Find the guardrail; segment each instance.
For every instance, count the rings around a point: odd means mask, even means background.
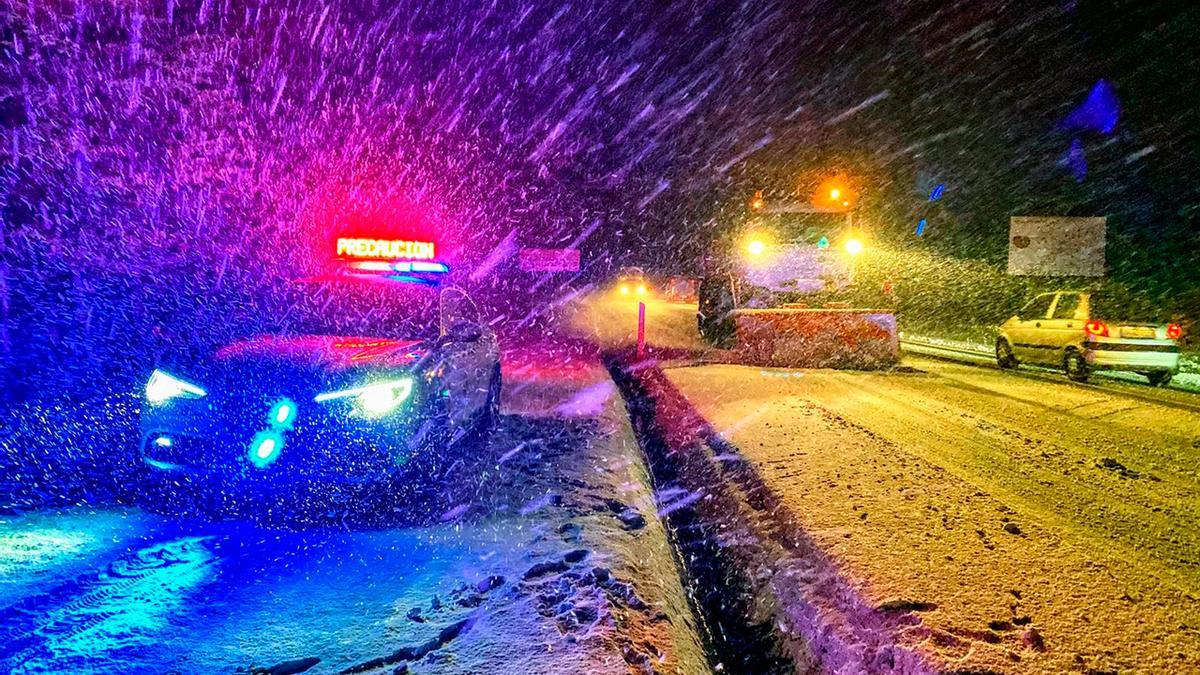
[[[1140,386],[1118,373],[1107,373],[1102,371],[1095,374],[1103,380],[1086,383],[1071,383],[1075,386],[1118,392],[1122,395],[1161,405],[1200,412],[1200,405],[1186,398],[1200,393],[1195,385],[1181,382],[1179,377],[1164,390],[1149,389],[1144,392],[1129,388]],[[986,366],[996,367],[994,354],[988,351],[956,345],[948,345],[915,339],[900,339],[900,350],[931,357],[976,366]],[[1034,366],[1017,371],[1008,371],[1015,375],[1062,383],[1069,382],[1060,374],[1052,370]],[[1186,394],[1184,399],[1178,399],[1176,392]]]
[[[966,356],[993,361],[995,357],[992,352],[953,345],[942,344],[907,338],[900,338],[899,343],[901,350],[913,351],[919,353],[923,350],[940,354],[950,354]]]

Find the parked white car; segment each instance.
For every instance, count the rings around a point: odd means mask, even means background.
[[[1166,385],[1179,368],[1179,349],[1177,341],[1184,332],[1179,324],[1159,320],[1153,308],[1136,308],[1108,293],[1097,291],[1060,291],[1038,295],[1000,327],[996,343],[996,360],[1001,368],[1014,368],[1023,363],[1061,367],[1071,380],[1085,382],[1091,372],[1097,370],[1130,371],[1144,374],[1153,386]]]

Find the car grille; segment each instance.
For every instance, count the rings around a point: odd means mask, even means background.
[[[289,397],[298,405],[298,411],[293,427],[283,431],[284,449],[278,460],[271,466],[272,471],[293,471],[338,477],[347,480],[373,477],[408,454],[408,429],[403,423],[384,420],[360,425],[324,405]],[[251,443],[257,433],[271,429],[268,413],[281,396],[268,395],[216,400],[208,411],[212,418],[212,431],[203,431],[198,435],[184,431],[170,432],[171,447],[162,447],[154,444],[155,432],[147,438],[142,452],[148,459],[232,478],[259,475],[247,458]]]
[[[220,440],[173,435],[171,447],[160,447],[149,438],[143,451],[145,456],[152,460],[190,468],[200,468],[210,471],[218,471],[231,475],[242,471],[247,463],[243,461],[245,445],[227,440]]]

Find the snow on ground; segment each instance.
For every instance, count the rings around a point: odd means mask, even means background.
[[[114,511],[114,517],[96,518],[93,510],[73,509],[68,511],[33,513],[20,517],[0,516],[0,607],[8,607],[28,595],[44,593],[119,556],[123,550],[122,542],[128,541],[132,532],[145,532],[153,529],[153,517],[138,512]]]
[[[691,408],[671,413],[677,432],[699,440],[724,477],[714,488],[740,491],[744,505],[730,530],[730,548],[752,547],[775,558],[760,565],[779,609],[780,628],[808,643],[818,662],[827,669],[1023,673],[1100,672],[1184,672],[1200,670],[1200,423],[1193,412],[1152,404],[1105,389],[1082,388],[957,364],[923,360],[915,372],[873,373],[802,371],[803,377],[770,376],[794,371],[716,365],[666,369],[666,380]]]
[[[507,363],[503,419],[482,459],[464,470],[464,484],[447,490],[447,512],[435,526],[353,530],[326,528],[280,531],[249,522],[174,520],[114,506],[4,516],[0,534],[0,670],[17,672],[347,672],[706,673],[705,658],[662,527],[653,516],[653,500],[635,441],[610,380],[593,357],[568,363],[537,348]]]

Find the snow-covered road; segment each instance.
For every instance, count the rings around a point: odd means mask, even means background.
[[[448,492],[446,510],[434,525],[284,530],[248,523],[172,519],[113,504],[0,516],[0,669],[16,672],[479,673],[704,673],[710,659],[761,673],[790,668],[814,672],[1200,672],[1200,395],[1112,381],[1082,387],[1048,373],[1006,371],[909,354],[891,371],[793,370],[648,359],[618,379],[630,400],[623,402],[595,352],[595,345],[623,346],[635,331],[632,305],[601,300],[564,318],[585,340],[553,345],[517,342],[506,352],[503,418],[489,445]],[[648,334],[656,356],[692,357],[701,349],[688,305],[651,302]],[[669,456],[670,474],[650,476],[642,452]],[[732,651],[754,644],[762,659],[740,659]]]
[[[746,556],[766,566],[763,588],[778,605],[779,625],[827,669],[859,667],[912,672],[1179,672],[1200,670],[1200,416],[1187,407],[1124,395],[1121,387],[1091,387],[911,356],[894,372],[798,371],[727,365],[683,365],[644,375],[660,399],[658,413],[680,452],[700,453],[718,472],[695,488],[733,494],[744,507],[723,517],[730,532],[743,532],[730,546],[755,550]]]
[[[537,349],[506,362],[505,414],[481,461],[463,473],[467,483],[454,489],[455,503],[436,525],[353,531],[339,528],[286,531],[244,522],[207,522],[166,518],[111,504],[0,517],[0,671],[95,673],[291,672],[546,673],[706,672],[705,657],[653,500],[635,440],[611,381],[595,359],[561,359]]]

